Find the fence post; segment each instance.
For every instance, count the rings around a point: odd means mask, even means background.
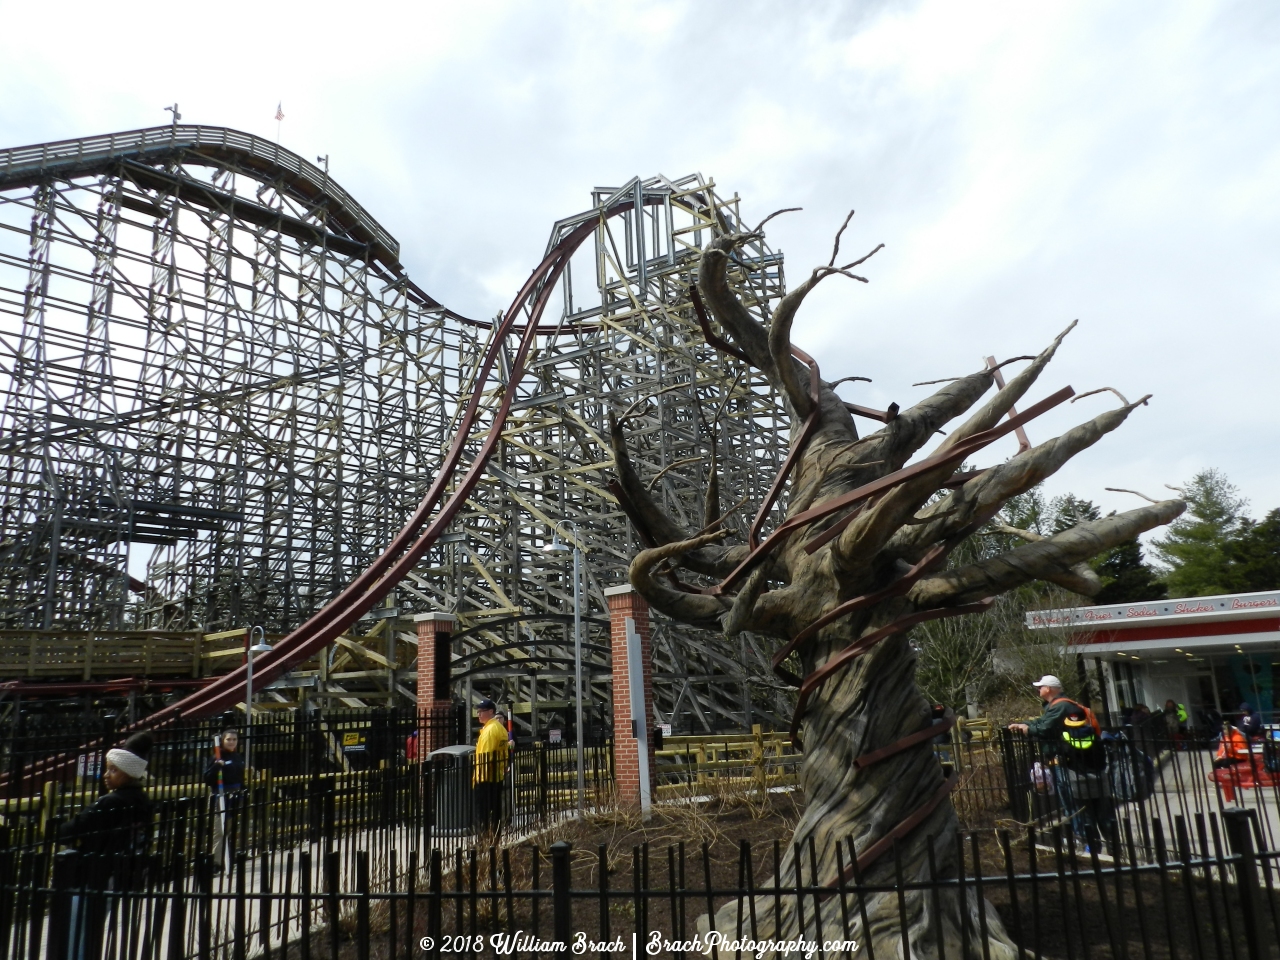
[[[56,815],[58,796],[57,785],[56,781],[49,780],[42,785],[41,794],[41,809],[40,826],[41,836],[46,836],[49,832],[50,822]]]
[[[81,907],[73,919],[71,889],[74,883],[79,854],[72,850],[64,850],[55,855],[52,876],[52,884],[54,892],[50,913],[49,934],[47,946],[47,957],[51,960],[65,960],[69,955],[69,946],[76,940],[77,932],[84,927],[83,897],[77,905]]]
[[[1235,867],[1240,906],[1240,915],[1246,938],[1249,960],[1262,960],[1263,955],[1259,923],[1259,888],[1250,821],[1251,810],[1236,806],[1222,809],[1222,818],[1232,853],[1238,858]]]
[[[556,954],[557,960],[566,960],[570,956],[569,945],[572,939],[571,867],[570,856],[572,847],[568,842],[560,841],[551,846],[550,851],[552,860],[553,916],[553,940],[559,945]]]
[[[430,894],[428,912],[428,932],[432,945],[429,951],[429,957],[438,958],[440,954],[440,943],[442,936],[442,855],[440,849],[432,849],[430,864]]]
[[[232,953],[235,960],[245,960],[247,954],[246,913],[246,868],[248,857],[246,853],[240,852],[235,855],[235,897],[233,911],[233,936]]]
[[[197,887],[200,893],[198,928],[197,936],[199,960],[210,960],[212,949],[213,886],[213,857],[207,853],[198,853],[196,860]]]
[[[341,863],[339,851],[331,850],[325,854],[324,866],[328,908],[327,912],[332,956],[337,957],[339,953],[340,925],[340,916],[341,906],[339,893],[341,880],[340,875]]]
[[[357,923],[356,938],[357,953],[359,960],[370,960],[370,903],[369,860],[367,851],[359,850],[356,856],[357,878],[357,890],[359,897],[357,904]]]
[[[540,823],[544,823],[547,817],[548,783],[547,760],[546,751],[543,744],[539,741],[534,744],[537,767],[538,789],[538,817]]]

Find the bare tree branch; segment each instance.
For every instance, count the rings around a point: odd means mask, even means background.
[[[1081,393],[1072,398],[1071,403],[1074,403],[1084,398],[1106,392],[1111,392],[1121,400],[1122,404],[1128,405],[1130,403],[1124,395],[1114,388],[1110,387],[1103,387]]]
[[[992,386],[994,370],[984,369],[949,383],[929,397],[902,412],[879,432],[886,438],[886,456],[890,461],[900,465],[919,449],[944,425],[970,408]]]
[[[756,602],[765,590],[767,578],[763,569],[758,567],[748,578],[739,592],[733,599],[732,605],[722,621],[722,628],[726,636],[735,636],[750,627]]]
[[[1088,597],[1094,596],[1102,589],[1103,583],[1094,570],[1085,563],[1078,563],[1065,574],[1046,575],[1045,579],[1078,594]],[[1015,527],[1001,522],[996,522],[991,525],[991,532],[999,534],[1011,535],[1032,543],[1044,541],[1044,537],[1033,531]]]
[[[707,527],[721,519],[719,484],[718,465],[715,443],[713,439],[711,454],[710,470],[703,502],[703,527]]]
[[[661,508],[640,479],[630,458],[622,428],[615,417],[610,420],[610,444],[613,452],[615,473],[624,494],[649,533],[659,545],[688,540],[689,534]],[[683,563],[692,570],[714,576],[724,576],[731,570],[746,551],[745,547],[708,547],[704,549],[688,551],[683,554]]]
[[[832,253],[828,263],[829,268],[833,266],[838,255],[842,235],[855,214],[855,211],[851,209],[836,234],[834,240]]]
[[[830,265],[813,269],[810,277],[784,296],[774,311],[768,333],[769,347],[779,378],[779,383],[799,418],[807,417],[812,408],[812,401],[800,378],[805,375],[804,367],[792,357],[790,336],[795,315],[806,296],[827,276],[839,274],[866,282],[865,278],[854,276],[848,272],[850,268],[864,262],[884,247],[881,243],[863,257],[839,268],[833,266],[835,257],[838,252],[840,236],[853,215],[852,210],[837,234]]]
[[[645,485],[646,490],[651,491],[660,479],[671,470],[683,465],[687,465],[691,463],[700,462],[703,458],[700,456],[694,456],[674,461],[654,474]]]
[[[798,207],[791,208],[783,208],[773,212],[767,216],[750,232],[753,234],[760,234],[764,225],[774,218],[782,214],[789,212],[798,212],[804,208]]]
[[[1112,492],[1121,492],[1136,495],[1152,503],[1157,503],[1158,501],[1138,491],[1124,488],[1114,488],[1106,487],[1105,490]]]
[[[1025,368],[1009,381],[995,396],[960,427],[954,430],[939,449],[947,449],[972,435],[995,425],[999,420],[1030,388],[1053,356],[1065,337],[1076,325],[1078,321],[1073,322],[1043,351]]]

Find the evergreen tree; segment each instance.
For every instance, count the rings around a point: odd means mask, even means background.
[[[1166,536],[1153,544],[1162,562],[1170,568],[1166,578],[1171,596],[1180,597],[1228,593],[1233,591],[1232,564],[1229,555],[1229,544],[1240,535],[1246,522],[1242,512],[1247,503],[1221,471],[1210,469],[1197,474],[1186,487],[1187,513],[1170,525]]]
[[[1242,524],[1239,534],[1225,545],[1225,553],[1229,566],[1229,574],[1232,591],[1251,592],[1280,589],[1280,508],[1272,511],[1259,523],[1246,519]]]
[[[1101,513],[1099,509],[1092,501],[1079,498],[1070,493],[1053,498],[1049,506],[1049,535],[1055,535],[1081,523],[1100,519]]]
[[[1161,600],[1167,597],[1167,586],[1144,560],[1140,543],[1135,539],[1110,550],[1094,563],[1093,567],[1103,581],[1104,586],[1094,599],[1100,605]]]
[[[1049,535],[1046,519],[1051,509],[1046,505],[1041,483],[1021,494],[1011,497],[1006,501],[1002,514],[1011,526],[1031,531],[1044,536]]]

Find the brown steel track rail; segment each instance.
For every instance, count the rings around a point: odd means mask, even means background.
[[[547,303],[572,254],[604,221],[635,207],[629,196],[574,227],[550,250],[516,295],[490,342],[455,437],[432,484],[412,516],[376,560],[333,600],[254,661],[255,682],[267,685],[330,644],[401,581],[445,531],[478,484],[502,434],[515,387],[524,374],[528,354],[538,334],[545,331],[538,325]],[[244,666],[211,682],[207,687],[145,720],[142,725],[153,729],[183,716],[208,716],[228,709],[243,700],[247,672]],[[446,499],[446,491],[462,467],[463,454],[477,422],[481,397],[488,388],[502,350],[511,334],[519,334],[519,344],[512,361],[506,388],[483,443],[456,488]]]

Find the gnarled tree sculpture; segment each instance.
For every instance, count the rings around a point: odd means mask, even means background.
[[[703,531],[683,530],[650,495],[627,455],[623,424],[612,424],[619,497],[649,546],[630,563],[630,581],[651,605],[679,621],[732,634],[748,629],[785,640],[774,662],[779,675],[800,688],[793,734],[803,738],[802,784],[808,802],[790,850],[802,852],[804,883],[834,884],[840,871],[872,883],[892,882],[898,862],[907,881],[927,879],[930,858],[942,877],[958,870],[956,814],[947,796],[955,781],[944,777],[929,742],[953,721],[936,718],[915,684],[915,657],[906,635],[911,626],[935,618],[981,612],[998,594],[1039,578],[1088,594],[1099,587],[1084,561],[1179,515],[1186,504],[1172,499],[1085,523],[971,565],[947,566],[949,552],[991,522],[1008,499],[1029,489],[1123,422],[1145,398],[1110,411],[988,469],[957,473],[966,458],[1074,394],[1068,387],[1017,413],[1014,407],[1036,382],[1067,330],[1004,385],[996,364],[950,382],[911,409],[878,413],[843,402],[812,360],[789,342],[793,319],[806,296],[828,275],[847,275],[868,256],[838,268],[839,233],[831,260],[782,299],[766,321],[753,316],[733,292],[726,274],[735,249],[756,234],[722,233],[701,255],[696,291],[711,313],[702,319],[709,343],[761,370],[784,398],[792,424],[792,451],[772,490],[774,499],[787,487],[785,516],[767,537],[760,536],[774,501],[763,504],[744,544],[727,545],[712,481]],[[972,895],[934,898],[908,892],[905,907],[914,953],[931,956],[961,957],[961,922],[970,930],[971,954],[983,955],[974,938],[987,929],[991,957],[1014,956],[1014,949],[995,915]],[[756,912],[760,936],[839,935],[841,898],[827,898],[817,916],[810,902],[797,913],[794,897],[778,906],[762,902]],[[872,897],[849,912],[882,957],[900,954],[899,903],[895,896]],[[920,461],[905,465],[948,423],[977,405],[994,384],[997,390]],[[884,428],[860,438],[852,412],[884,420]],[[718,929],[733,931],[739,906],[730,903],[713,922]],[[781,882],[794,884],[797,865],[793,855],[783,861]],[[699,586],[679,580],[681,569],[703,576]],[[716,335],[711,317],[728,339]]]

